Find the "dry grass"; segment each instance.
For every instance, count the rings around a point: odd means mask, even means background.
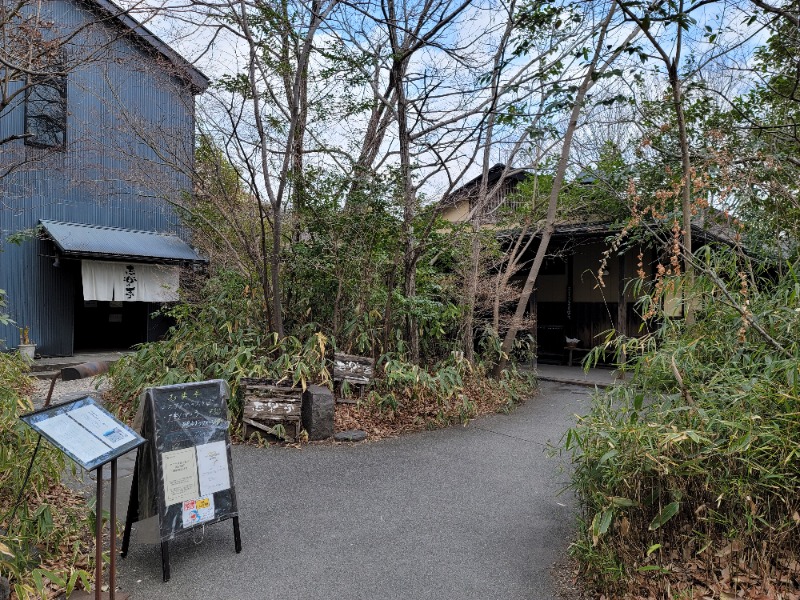
[[[529,383],[519,380],[512,391],[498,382],[484,376],[472,374],[464,378],[462,390],[448,398],[442,398],[431,393],[414,393],[413,389],[395,391],[396,406],[383,402],[379,394],[367,394],[356,404],[338,404],[336,408],[335,431],[358,429],[366,432],[369,440],[378,440],[418,431],[441,428],[457,423],[465,423],[478,416],[511,410],[513,406],[535,393],[535,388]]]

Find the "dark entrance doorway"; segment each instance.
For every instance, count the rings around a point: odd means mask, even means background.
[[[76,299],[75,324],[75,351],[100,350],[114,350],[127,349],[136,344],[147,341],[147,303],[134,302],[86,301],[81,297]]]
[[[87,301],[83,299],[82,285],[78,284],[75,302],[75,315],[74,352],[105,350],[126,350],[138,344],[162,339],[174,321],[168,317],[160,314],[153,315],[163,306],[161,303],[131,302]]]

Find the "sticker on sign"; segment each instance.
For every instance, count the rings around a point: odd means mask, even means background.
[[[182,519],[184,528],[190,527],[194,525],[212,520],[214,517],[214,505],[213,496],[204,497],[192,500],[184,501],[182,505]]]

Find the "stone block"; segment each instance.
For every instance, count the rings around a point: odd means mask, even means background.
[[[334,396],[328,388],[322,386],[310,385],[302,395],[302,424],[308,434],[310,440],[320,440],[330,438],[334,431],[334,415],[335,405]]]

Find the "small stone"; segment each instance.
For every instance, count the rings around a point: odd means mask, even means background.
[[[333,438],[337,441],[358,442],[365,440],[367,436],[366,432],[359,430],[347,430],[335,434]]]

